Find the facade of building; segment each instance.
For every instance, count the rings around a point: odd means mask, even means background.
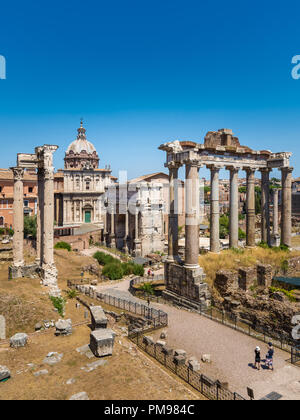
[[[9,169],[0,169],[0,227],[4,227],[8,228],[13,227],[14,223],[13,208],[13,197],[14,183],[13,172]],[[37,174],[33,171],[27,170],[24,174],[24,186],[23,190],[24,206],[24,215],[35,216],[37,213]]]

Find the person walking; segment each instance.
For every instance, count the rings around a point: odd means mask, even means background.
[[[274,369],[273,361],[274,355],[274,350],[272,342],[268,343],[268,352],[266,356],[266,366],[273,371]]]
[[[255,350],[255,368],[258,370],[260,370],[261,364],[261,352],[260,347],[257,346]]]

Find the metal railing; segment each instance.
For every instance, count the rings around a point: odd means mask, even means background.
[[[296,365],[300,365],[300,343],[299,345],[292,347],[291,352],[291,363]]]
[[[178,364],[174,358],[173,354],[167,354],[161,346],[154,343],[152,345],[148,340],[144,340],[143,334],[133,331],[129,333],[129,339],[141,349],[186,382],[210,400],[244,400],[246,399],[239,394],[229,390],[218,381],[214,381],[210,378],[200,373],[193,370],[186,364]]]

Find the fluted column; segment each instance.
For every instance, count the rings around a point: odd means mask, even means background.
[[[239,168],[233,167],[231,166],[226,168],[230,170],[230,219],[229,223],[230,237],[230,248],[238,248],[238,232],[239,222],[238,217],[239,213],[238,192],[238,176]]]
[[[273,191],[273,234],[274,236],[279,234],[278,215],[278,188],[274,188]]]
[[[269,179],[270,173],[270,169],[266,168],[260,170],[261,172],[261,240],[267,244],[271,245],[270,234],[270,214],[269,209],[270,205],[269,192],[270,184]]]
[[[199,256],[199,178],[198,174],[199,166],[199,162],[190,160],[186,162],[186,186],[185,190],[186,198],[185,233],[185,267],[190,268],[198,268],[199,266],[198,260]]]
[[[13,248],[13,266],[17,268],[22,267],[24,264],[23,250],[24,230],[24,202],[23,183],[24,169],[19,167],[12,168],[14,179],[14,187],[13,194],[14,192],[13,213],[13,218],[14,222],[13,229],[14,227]]]
[[[210,208],[210,251],[216,253],[220,252],[220,238],[219,215],[220,210],[219,207],[219,174],[220,168],[213,165],[210,166],[211,176],[211,185]]]
[[[168,165],[169,171],[169,199],[170,203],[169,210],[169,215],[168,222],[169,220],[168,235],[168,256],[167,261],[172,262],[179,259],[178,254],[178,170],[180,166],[173,162]]]
[[[255,247],[255,224],[256,220],[255,207],[255,169],[251,168],[246,168],[247,180],[246,206],[246,245],[249,247]]]
[[[282,198],[281,221],[281,243],[291,248],[291,242],[292,222],[291,218],[292,212],[292,177],[293,167],[286,167],[281,169],[282,175]]]

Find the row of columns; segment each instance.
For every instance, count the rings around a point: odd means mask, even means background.
[[[198,265],[199,243],[199,180],[198,171],[200,167],[199,162],[190,160],[185,162],[186,174],[186,186],[185,190],[186,200],[185,231],[185,267],[195,269]],[[178,253],[178,212],[176,211],[177,193],[178,170],[181,165],[171,161],[168,165],[169,171],[169,196],[170,202],[169,223],[168,262],[179,260]],[[210,234],[210,251],[216,253],[220,252],[219,211],[219,172],[222,166],[210,165],[211,179]],[[280,168],[282,175],[282,198],[281,221],[281,242],[290,247],[291,243],[291,200],[292,174],[293,168],[289,167]],[[229,229],[230,247],[238,247],[239,233],[239,206],[238,173],[241,167],[227,166],[226,169],[230,171],[230,224]],[[256,223],[255,204],[255,168],[246,167],[247,182],[246,215],[246,245],[250,247],[255,246],[255,227]],[[261,198],[262,210],[261,219],[262,240],[271,245],[270,220],[270,189],[269,175],[271,170],[267,168],[261,168]],[[273,235],[278,235],[278,190],[274,190]]]

